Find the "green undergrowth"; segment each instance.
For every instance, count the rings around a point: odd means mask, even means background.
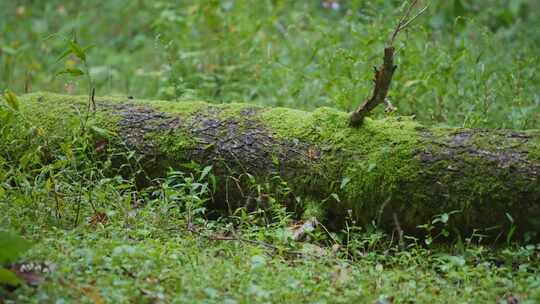
[[[33,124],[36,120],[25,112],[26,103],[40,103],[39,98],[53,101],[58,96],[42,93],[19,98],[21,112],[3,104],[0,108],[0,137],[0,230],[12,231],[31,241],[33,246],[18,262],[44,262],[48,271],[34,271],[34,278],[15,289],[0,285],[0,297],[7,303],[75,302],[92,303],[110,302],[161,303],[339,303],[384,301],[429,303],[434,302],[492,302],[519,299],[520,303],[534,303],[540,300],[539,262],[540,247],[535,244],[516,244],[509,238],[498,246],[483,242],[483,234],[473,233],[446,245],[434,245],[435,241],[444,238],[450,214],[443,214],[423,224],[427,234],[423,237],[383,233],[375,226],[357,222],[350,213],[342,230],[331,230],[307,217],[300,221],[298,216],[285,208],[283,199],[290,194],[289,184],[278,177],[273,181],[281,187],[254,183],[251,200],[265,203],[256,208],[233,208],[229,213],[216,215],[209,205],[216,180],[211,167],[193,167],[189,172],[171,171],[165,177],[153,179],[150,187],[140,188],[135,180],[142,170],[137,156],[116,147],[96,145],[96,136],[105,136],[108,132],[93,129],[98,121],[85,120],[85,113],[78,115],[69,107],[86,105],[84,97],[65,97],[50,105],[53,111],[65,111],[80,121],[61,138],[37,129]],[[276,129],[276,136],[290,140],[292,135],[324,145],[326,141],[344,149],[351,139],[378,161],[379,149],[360,146],[369,139],[382,142],[390,134],[399,149],[388,152],[405,153],[414,142],[410,136],[420,127],[413,120],[395,117],[380,121],[367,119],[364,131],[342,131],[345,114],[329,108],[311,112],[290,112],[278,108],[255,111],[255,115],[266,118]],[[300,123],[310,123],[317,128],[306,134],[300,128],[286,131],[276,122],[295,118],[282,115],[294,115]],[[316,205],[325,202],[297,196],[298,201]],[[224,115],[235,115],[245,107],[234,105]],[[121,168],[111,165],[119,156],[126,160]],[[319,211],[308,206],[310,215],[318,216]],[[385,165],[397,167],[392,156]],[[187,103],[177,113],[190,110]],[[98,114],[95,119],[112,119]],[[0,265],[10,269],[18,266]],[[161,103],[145,101],[149,105]],[[124,100],[111,98],[116,103]]]
[[[397,40],[396,70],[389,97],[398,110],[391,115],[378,108],[359,131],[346,128],[346,112],[353,110],[372,91],[373,66],[378,65],[388,36],[405,10],[404,1],[343,0],[337,9],[323,7],[324,0],[208,0],[72,1],[52,0],[44,1],[0,1],[0,91],[31,92],[16,103],[0,104],[0,238],[15,233],[34,244],[22,257],[0,248],[0,303],[494,303],[540,303],[540,247],[531,237],[514,235],[519,227],[510,214],[497,214],[509,227],[494,246],[486,234],[493,232],[475,229],[451,241],[453,213],[444,205],[467,206],[469,200],[442,200],[423,207],[444,212],[422,221],[410,206],[426,199],[413,191],[403,196],[394,186],[413,181],[419,172],[415,162],[405,162],[422,143],[419,134],[453,137],[452,129],[435,128],[423,129],[420,125],[444,127],[538,129],[540,122],[539,74],[540,4],[535,0],[435,1]],[[245,199],[219,213],[210,206],[218,183],[213,167],[190,163],[186,172],[162,167],[158,178],[148,176],[139,156],[117,141],[119,116],[103,110],[104,103],[148,106],[197,121],[200,109],[225,121],[249,115],[281,141],[314,143],[321,151],[307,151],[313,159],[313,173],[288,182],[277,175],[261,181],[248,174],[226,180],[233,187],[246,182]],[[478,193],[500,193],[503,204],[521,185],[509,190],[490,177],[479,181],[471,171],[452,178],[444,161],[427,174],[441,174],[440,181],[456,181],[457,187]],[[399,220],[391,223],[395,231],[383,233],[375,215],[390,196],[403,202],[400,218],[412,217],[422,235],[400,235]],[[157,140],[161,148],[184,161],[183,152],[195,143],[182,131]],[[29,270],[32,274],[13,281],[15,271],[29,268],[11,264],[12,260],[47,264],[46,272]],[[325,218],[329,211],[342,210],[344,222],[340,228],[326,227],[312,218]],[[323,189],[329,197],[295,195],[293,184],[304,184],[316,190]],[[521,147],[517,138],[516,147],[528,151],[528,160],[540,162],[540,141]],[[480,136],[471,143],[498,149],[498,142]],[[95,87],[97,113],[85,94]],[[303,216],[285,207],[291,200],[302,208]],[[409,189],[432,186],[429,182],[408,185]],[[476,217],[492,218],[491,208]],[[151,183],[142,188],[138,180],[142,177]],[[43,90],[67,94],[38,93]]]
[[[275,223],[262,227],[246,222],[235,225],[234,234],[244,240],[212,240],[213,237],[231,236],[231,221],[198,221],[195,227],[197,233],[189,232],[181,212],[174,209],[163,211],[163,203],[156,202],[143,207],[123,209],[109,206],[99,219],[87,209],[83,223],[76,228],[66,230],[55,225],[56,220],[37,220],[19,204],[15,206],[4,197],[0,202],[0,207],[7,211],[0,216],[0,227],[17,231],[35,244],[31,250],[21,258],[21,262],[45,262],[50,271],[40,275],[45,281],[36,287],[23,285],[13,293],[5,294],[7,300],[26,303],[59,302],[95,303],[100,301],[122,303],[130,302],[143,303],[341,303],[361,302],[373,303],[377,300],[424,303],[489,303],[518,299],[522,303],[535,303],[540,300],[540,283],[538,269],[539,248],[533,246],[498,248],[467,244],[453,248],[435,246],[428,248],[411,243],[406,250],[391,244],[390,237],[375,233],[350,235],[348,245],[342,242],[347,238],[346,234],[334,235],[341,248],[320,229],[310,232],[311,241],[298,242],[291,239],[287,220],[283,225]],[[299,255],[290,252],[304,253]]]
[[[536,142],[535,146],[531,150],[529,153],[529,158],[532,160],[536,160],[536,161],[540,160],[540,140]]]

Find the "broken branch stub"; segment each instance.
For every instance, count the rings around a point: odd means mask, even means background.
[[[384,57],[383,64],[380,68],[375,68],[374,89],[371,98],[360,106],[351,114],[349,124],[352,127],[358,127],[362,125],[364,119],[375,107],[384,102],[388,93],[393,75],[397,67],[394,63],[394,53],[395,49],[392,47],[387,47],[384,51]]]

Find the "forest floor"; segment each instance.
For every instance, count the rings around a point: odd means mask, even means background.
[[[428,232],[424,238],[407,237],[400,243],[396,235],[383,233],[374,227],[357,227],[351,222],[344,230],[329,232],[321,224],[310,229],[276,204],[272,210],[238,210],[231,215],[209,220],[204,203],[209,199],[208,181],[179,175],[157,180],[155,189],[137,189],[133,176],[122,177],[104,173],[111,166],[87,155],[88,142],[77,133],[54,151],[54,163],[41,163],[40,150],[25,142],[13,140],[13,132],[24,132],[30,141],[40,129],[15,119],[10,107],[0,100],[0,233],[6,229],[32,242],[31,248],[15,260],[24,266],[4,263],[6,248],[0,248],[0,265],[28,272],[19,288],[0,287],[0,303],[314,303],[540,303],[540,244],[531,243],[525,238],[489,243],[478,233],[448,243],[432,243]],[[182,101],[201,100],[218,103],[245,102],[310,110],[326,105],[350,112],[371,92],[372,67],[380,63],[383,47],[403,8],[398,1],[341,1],[337,9],[324,8],[319,1],[235,1],[231,0],[213,1],[76,1],[52,0],[44,1],[0,1],[0,88],[20,93],[39,91],[86,95],[93,86],[98,96],[114,95]],[[437,1],[398,42],[397,66],[390,97],[397,111],[391,115],[413,115],[423,124],[433,126],[532,129],[540,127],[540,13],[538,1],[452,1]],[[75,37],[87,54],[61,57]],[[381,108],[373,116],[386,115]],[[307,235],[300,239],[295,236],[301,231]],[[5,274],[0,266],[0,283]]]
[[[43,263],[48,266],[48,272],[35,274],[44,281],[34,286],[25,284],[7,297],[18,303],[281,303],[534,303],[540,302],[539,248],[532,246],[491,247],[472,244],[427,247],[420,243],[410,243],[407,249],[401,249],[381,233],[355,233],[354,240],[340,247],[332,243],[320,228],[309,233],[314,241],[294,241],[291,225],[274,224],[267,226],[243,224],[231,233],[231,223],[210,222],[187,229],[185,222],[172,214],[165,214],[156,207],[148,206],[126,210],[111,208],[105,214],[90,216],[75,229],[67,229],[27,216],[29,212],[18,209],[3,202],[0,208],[8,211],[0,216],[0,223],[11,223],[10,228],[22,232],[25,238],[33,240],[34,245],[21,261]]]

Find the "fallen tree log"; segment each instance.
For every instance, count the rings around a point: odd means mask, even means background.
[[[394,229],[397,220],[405,233],[418,233],[418,225],[430,223],[435,215],[453,212],[448,224],[465,235],[476,229],[494,229],[504,233],[514,224],[520,233],[540,231],[540,130],[523,131],[425,127],[408,117],[391,117],[380,120],[366,119],[362,127],[357,129],[348,127],[348,114],[334,109],[324,108],[309,112],[283,108],[268,108],[245,104],[229,104],[219,105],[195,102],[143,101],[106,97],[96,99],[96,111],[92,116],[93,123],[118,135],[110,141],[121,141],[123,145],[144,155],[144,166],[152,176],[161,176],[168,167],[178,168],[182,164],[192,161],[212,166],[219,185],[213,204],[222,205],[225,198],[235,197],[237,206],[245,203],[245,184],[226,185],[228,176],[251,176],[261,183],[276,177],[287,184],[296,200],[282,201],[293,207],[303,201],[311,201],[323,206],[328,218],[338,222],[349,215],[362,225],[374,224],[388,230]],[[78,126],[78,117],[84,116],[88,107],[88,98],[34,92],[21,98],[21,112],[36,125],[60,140],[65,132]]]

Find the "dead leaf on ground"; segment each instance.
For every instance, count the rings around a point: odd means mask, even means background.
[[[147,277],[146,276],[145,281],[149,284],[150,284],[154,285],[159,283],[160,282],[159,278],[151,276]]]
[[[164,294],[160,292],[156,292],[148,289],[143,288],[139,288],[141,294],[149,298],[151,298],[151,302],[152,304],[156,304],[165,303],[165,296]]]
[[[307,233],[311,232],[315,229],[318,224],[318,221],[314,218],[310,218],[310,219],[304,222],[303,224],[294,226],[289,228],[291,231],[292,236],[293,240],[298,241],[300,241],[304,239]]]
[[[45,275],[54,271],[55,267],[52,263],[42,262],[25,262],[21,263],[16,263],[11,265],[10,270],[15,273],[18,277],[26,283],[31,286],[36,286],[42,283],[45,279]]]
[[[352,278],[352,271],[350,267],[346,265],[336,265],[333,270],[332,275],[332,285],[335,287],[341,287],[348,283]]]
[[[308,243],[304,243],[301,250],[302,254],[303,254],[308,257],[321,257],[326,256],[328,255],[328,251],[324,248],[314,244]]]
[[[92,216],[89,221],[89,225],[93,227],[95,227],[98,223],[105,224],[106,224],[108,220],[108,216],[105,213],[101,212],[95,212]]]
[[[108,142],[107,140],[100,140],[95,143],[95,151],[99,153],[100,152],[105,150],[107,146]]]
[[[332,245],[332,253],[334,254],[338,254],[341,249],[341,245],[337,243],[336,243]]]
[[[506,302],[508,304],[519,304],[520,302],[515,296],[510,293],[505,296]]]
[[[105,302],[98,291],[92,286],[87,286],[79,288],[81,289],[79,290],[95,304],[104,304]]]

